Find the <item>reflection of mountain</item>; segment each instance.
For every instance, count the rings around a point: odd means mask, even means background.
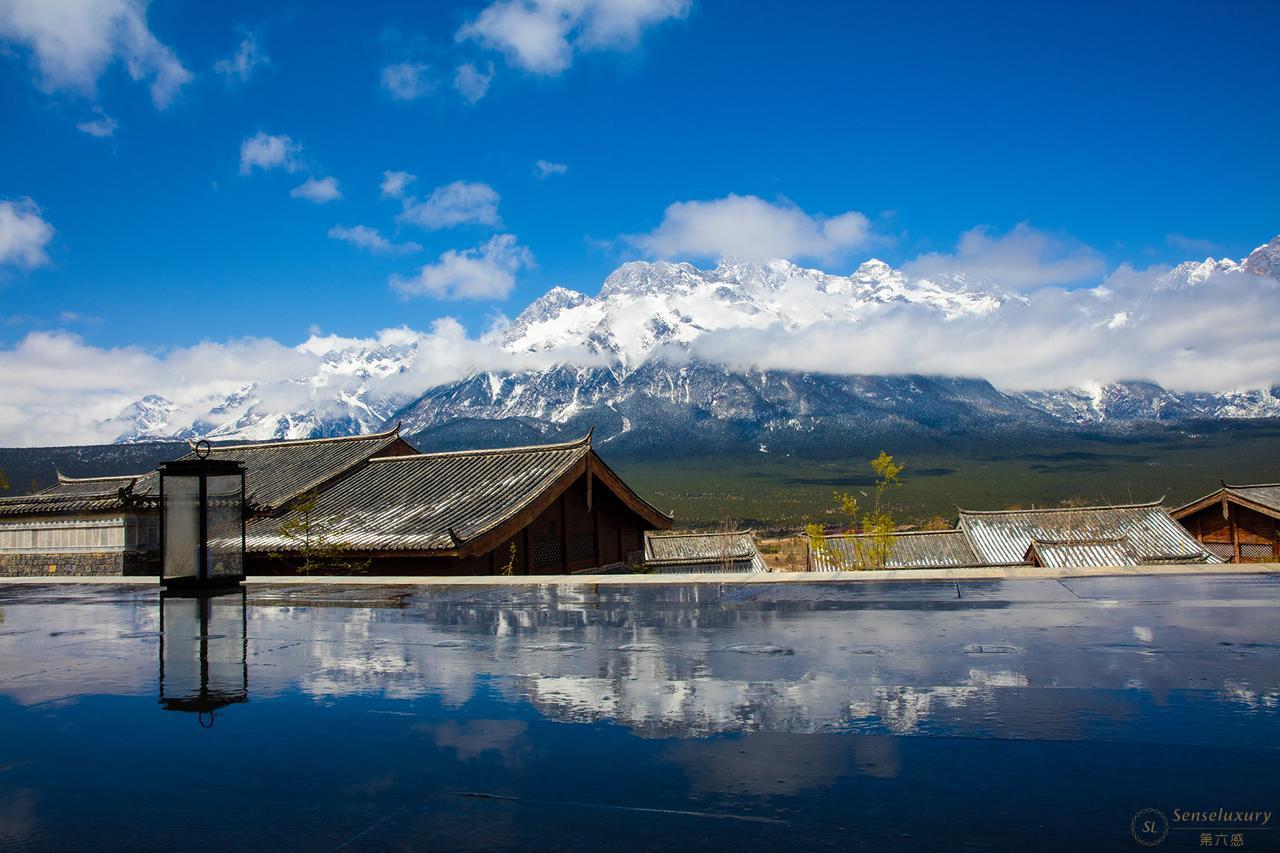
[[[1273,652],[1277,639],[1269,588],[1230,577],[1158,579],[1164,598],[1196,602],[1192,619],[1184,607],[1145,603],[1128,578],[1048,581],[875,584],[784,584],[627,587],[416,588],[253,587],[248,594],[248,680],[252,705],[295,694],[322,701],[363,695],[392,703],[384,712],[412,714],[419,700],[432,699],[458,715],[456,724],[431,723],[423,732],[464,762],[497,755],[504,763],[520,762],[529,745],[520,713],[496,713],[493,703],[533,706],[544,717],[563,722],[619,724],[644,737],[683,738],[732,733],[857,733],[860,746],[831,747],[870,773],[892,774],[893,756],[855,755],[886,735],[931,734],[1046,740],[1161,738],[1160,718],[1194,706],[1207,722],[1179,734],[1194,743],[1227,743],[1255,720],[1250,736],[1280,748],[1280,726],[1259,732],[1255,721],[1280,709],[1280,666]],[[0,695],[27,704],[83,694],[154,695],[158,644],[156,593],[95,588],[0,588]],[[726,769],[698,768],[698,774],[732,773],[736,754],[718,745]]]

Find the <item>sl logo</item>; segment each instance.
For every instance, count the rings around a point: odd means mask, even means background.
[[[1169,826],[1167,818],[1159,809],[1147,808],[1137,812],[1132,819],[1130,824],[1131,834],[1135,841],[1144,846],[1153,847],[1162,843],[1168,834]]]

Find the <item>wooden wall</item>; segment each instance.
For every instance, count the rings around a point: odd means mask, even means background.
[[[639,555],[643,547],[643,532],[652,526],[633,512],[597,478],[593,482],[589,509],[586,475],[577,480],[556,500],[515,536],[484,554],[463,558],[404,556],[387,553],[373,556],[369,572],[380,575],[462,576],[508,574],[517,576],[562,574],[626,561],[628,554]],[[287,564],[267,559],[260,555],[250,555],[250,574],[293,574]]]
[[[1211,551],[1228,562],[1280,562],[1280,528],[1274,518],[1234,503],[1228,503],[1228,514],[1224,517],[1221,504],[1214,504],[1179,520],[1182,525]]]

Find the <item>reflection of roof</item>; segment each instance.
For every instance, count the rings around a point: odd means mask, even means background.
[[[1138,562],[1172,561],[1195,562],[1218,562],[1176,522],[1158,502],[1113,506],[982,512],[959,510],[959,526],[982,563],[989,565],[1022,565],[1032,541],[1081,542],[1101,540],[1124,540]]]
[[[1182,518],[1220,501],[1225,497],[1268,515],[1280,518],[1280,484],[1257,484],[1235,485],[1223,483],[1222,487],[1214,492],[1189,503],[1172,511],[1173,518]]]
[[[1035,565],[1052,568],[1065,568],[1087,566],[1124,566],[1139,565],[1138,561],[1123,539],[1064,541],[1037,540],[1032,541],[1026,555],[1026,561]]]
[[[556,498],[563,489],[589,470],[631,509],[655,526],[668,526],[669,519],[633,493],[592,451],[590,435],[572,442],[538,446],[397,456],[375,459],[318,495],[310,514],[311,525],[322,525],[331,541],[353,551],[437,551],[447,554],[482,553],[478,539],[490,546],[504,541]],[[289,551],[296,545],[278,533],[281,523],[302,519],[295,508],[276,517],[258,519],[249,525],[247,546],[250,551]]]
[[[892,548],[884,567],[889,569],[973,567],[982,564],[960,530],[914,531],[894,534]],[[857,546],[869,544],[871,536],[843,534],[824,537],[825,551],[810,548],[810,565],[812,571],[839,571],[856,567],[858,563]]]
[[[749,531],[741,531],[708,533],[664,532],[649,531],[645,533],[644,560],[647,569],[662,572],[680,571],[685,572],[726,571],[727,563],[730,571],[763,572],[769,571],[759,553],[752,535]]]
[[[139,483],[149,475],[132,475],[105,477],[68,478],[58,472],[58,483],[33,494],[0,498],[0,516],[11,517],[34,515],[119,512],[133,509],[154,508],[154,501],[149,499],[148,493],[138,488]]]

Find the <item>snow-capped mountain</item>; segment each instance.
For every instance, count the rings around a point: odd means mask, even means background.
[[[857,332],[874,327],[887,312],[903,309],[949,324],[1029,309],[1035,298],[954,273],[916,277],[872,259],[847,275],[835,275],[777,260],[764,263],[723,262],[707,271],[686,263],[638,262],[624,264],[607,278],[596,297],[556,286],[485,342],[501,369],[479,365],[452,382],[433,382],[426,378],[442,352],[430,336],[408,330],[385,332],[375,341],[314,337],[295,349],[313,365],[308,375],[247,385],[182,404],[151,394],[130,405],[108,423],[123,442],[175,437],[256,440],[365,433],[401,420],[404,433],[455,434],[458,441],[511,440],[596,428],[600,441],[640,442],[719,432],[728,440],[765,444],[778,435],[821,437],[833,429],[932,433],[1000,429],[1045,430],[1180,419],[1280,417],[1280,386],[1220,393],[1175,393],[1149,382],[1118,382],[1066,389],[1004,394],[982,379],[911,376],[850,376],[722,367],[697,352],[699,339],[717,333],[768,330],[803,335],[817,323]],[[1154,291],[1185,291],[1218,276],[1280,280],[1279,236],[1240,261],[1209,259],[1181,264],[1154,279]],[[1124,310],[1114,312],[1111,326],[1129,321]]]
[[[867,261],[849,276],[832,275],[777,259],[763,264],[722,262],[712,270],[700,270],[688,263],[638,262],[626,263],[608,277],[596,298],[557,286],[532,304],[508,327],[503,343],[510,352],[530,352],[584,349],[600,356],[623,374],[639,366],[657,350],[670,345],[682,349],[707,332],[726,329],[762,329],[775,324],[797,330],[819,319],[856,322],[867,317],[878,304],[897,303],[925,305],[949,318],[990,313],[1012,297],[993,288],[974,288],[961,274],[914,279],[878,260]]]

